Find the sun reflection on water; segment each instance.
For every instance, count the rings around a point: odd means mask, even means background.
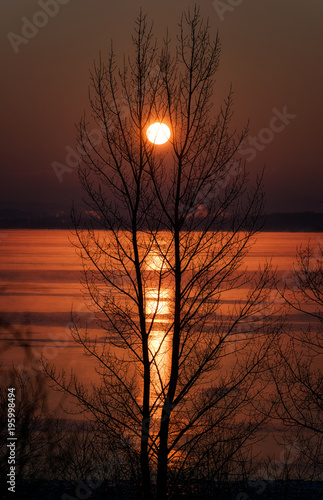
[[[169,266],[165,256],[163,256],[161,252],[158,250],[151,250],[148,255],[145,264],[145,269],[148,271],[159,271],[157,272],[163,271],[169,268]]]
[[[146,290],[146,313],[149,317],[155,315],[156,319],[159,320],[158,316],[164,316],[170,314],[170,301],[171,299],[170,294],[170,290],[166,289],[150,288]]]
[[[172,333],[171,317],[173,298],[173,292],[170,281],[169,271],[169,264],[159,248],[153,248],[146,257],[145,265],[146,277],[145,300],[146,326],[149,333],[148,348],[149,346],[149,357],[151,365],[151,399],[154,409],[154,420],[160,416],[161,409],[163,402],[163,394],[166,389],[171,362],[171,349],[172,345],[171,341]]]
[[[146,305],[147,325],[150,332],[148,341],[150,362],[152,367],[151,376],[152,389],[151,394],[152,400],[158,400],[166,383],[168,372],[170,366],[171,346],[171,331],[170,318],[172,295],[172,291],[169,289],[150,288],[146,290]]]

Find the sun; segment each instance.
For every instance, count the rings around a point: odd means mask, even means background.
[[[164,123],[156,122],[149,126],[147,130],[147,137],[149,141],[155,144],[160,145],[166,143],[169,139],[171,134],[170,131],[169,127],[165,124]]]

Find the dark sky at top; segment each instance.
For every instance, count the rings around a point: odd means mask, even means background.
[[[99,51],[107,53],[112,38],[116,52],[122,54],[129,50],[134,22],[141,6],[155,22],[154,29],[157,38],[163,36],[168,25],[171,35],[175,33],[181,12],[195,3],[184,0],[143,0],[139,2],[132,0],[109,1],[105,0],[2,0],[1,5],[1,55],[2,59],[1,96],[1,206],[36,205],[40,211],[49,203],[59,210],[70,205],[70,200],[80,198],[80,188],[75,170],[64,173],[60,183],[52,167],[54,161],[66,164],[66,156],[77,146],[75,125],[87,105],[89,70]],[[241,128],[250,117],[250,137],[249,152],[245,154],[250,171],[257,171],[266,165],[265,183],[268,212],[285,211],[323,211],[322,135],[322,99],[323,77],[322,57],[323,37],[323,2],[319,0],[231,0],[216,1],[208,0],[199,3],[203,17],[209,17],[212,35],[219,29],[222,46],[221,62],[216,85],[216,94],[220,100],[224,98],[232,81],[235,94],[235,124]],[[43,13],[51,8],[51,17]]]

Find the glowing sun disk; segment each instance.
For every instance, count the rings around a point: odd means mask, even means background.
[[[169,140],[171,133],[170,135],[170,130],[168,126],[164,123],[156,122],[148,127],[147,132],[147,136],[149,141],[155,144],[160,145],[165,143]]]

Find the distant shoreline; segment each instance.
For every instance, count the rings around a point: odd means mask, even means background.
[[[264,222],[260,232],[289,232],[293,233],[304,232],[323,232],[323,213],[311,212],[302,212],[298,213],[275,213],[264,215]],[[17,214],[17,212],[13,213],[9,210],[4,210],[0,215],[0,230],[18,229],[45,230],[57,229],[58,230],[67,230],[74,229],[68,214],[42,215],[38,215],[34,213],[29,214],[23,213]]]

